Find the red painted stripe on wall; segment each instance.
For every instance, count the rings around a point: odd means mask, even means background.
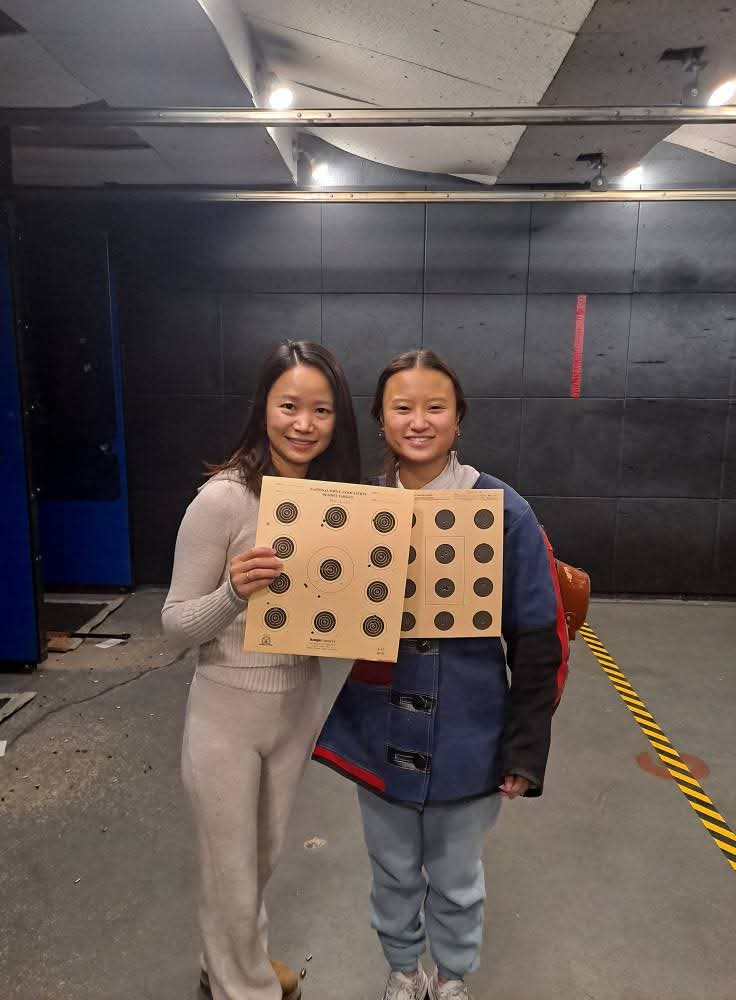
[[[580,398],[581,387],[583,354],[587,300],[587,295],[579,295],[577,298],[575,318],[575,329],[571,379],[569,396],[573,398]]]

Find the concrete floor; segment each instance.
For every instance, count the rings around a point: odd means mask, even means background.
[[[89,642],[70,654],[52,656],[35,676],[3,676],[0,688],[38,690],[38,698],[0,726],[9,747],[0,762],[1,857],[0,884],[0,997],[38,1000],[196,1000],[195,846],[178,775],[181,728],[194,657],[178,655],[159,635],[158,615],[164,591],[148,590],[135,594],[105,624],[104,631],[129,630],[135,637],[126,645],[102,651]],[[644,772],[635,761],[648,744],[585,645],[575,642],[570,680],[556,723],[546,792],[542,800],[508,803],[486,849],[489,901],[482,969],[472,981],[476,1000],[731,1000],[736,999],[736,876],[673,783]],[[379,1000],[386,970],[367,917],[368,871],[353,786],[322,767],[311,764],[301,791],[285,855],[270,889],[272,952],[299,967],[310,953],[304,1000]],[[702,758],[712,771],[702,784],[731,825],[736,825],[736,766],[733,739],[736,698],[736,605],[594,602],[589,620],[679,751]],[[325,661],[325,705],[331,701],[347,671],[340,661]],[[324,838],[324,847],[304,849],[311,837]]]

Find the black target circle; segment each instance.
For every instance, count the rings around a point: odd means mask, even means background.
[[[448,612],[439,612],[434,619],[434,623],[437,628],[442,631],[446,631],[453,627],[454,623],[454,618],[452,614]]]
[[[324,519],[324,523],[329,527],[335,529],[342,528],[347,523],[348,517],[347,513],[344,508],[337,506],[332,506],[325,512]]]
[[[474,581],[473,587],[474,593],[479,597],[487,597],[493,592],[493,583],[488,577],[481,577]]]
[[[287,524],[291,524],[297,519],[299,512],[298,508],[295,503],[288,501],[284,501],[279,504],[276,509],[276,518],[282,523]]]
[[[416,626],[416,619],[414,615],[409,612],[405,612],[402,614],[401,627],[401,631],[410,631]]]
[[[414,546],[410,546],[409,550],[408,559],[408,563],[411,564],[416,560],[417,554],[416,550]]]
[[[370,557],[371,563],[378,568],[386,568],[392,561],[392,554],[390,549],[385,546],[376,546],[372,551]]]
[[[336,558],[329,558],[322,561],[319,570],[320,575],[325,581],[332,582],[338,580],[342,574],[343,570],[341,563]]]
[[[490,545],[486,544],[480,544],[474,548],[474,557],[477,562],[482,563],[488,563],[493,559],[494,551]]]
[[[440,578],[435,585],[435,593],[441,598],[449,598],[454,594],[455,588],[454,582],[448,578]]]
[[[383,619],[376,615],[371,615],[364,619],[362,627],[365,634],[372,638],[378,637],[383,633],[385,626]]]
[[[373,519],[373,524],[376,530],[381,533],[389,533],[395,528],[396,522],[395,516],[391,513],[387,511],[381,511],[376,514]]]
[[[405,598],[410,598],[414,596],[416,592],[416,583],[411,579],[407,579],[405,586]]]
[[[486,630],[492,625],[492,615],[486,611],[478,611],[473,618],[473,625],[480,630]]]
[[[273,548],[277,557],[282,560],[290,558],[295,553],[295,546],[293,540],[285,536],[280,536],[274,540],[271,547]]]
[[[443,565],[451,563],[455,557],[455,550],[453,546],[445,543],[438,546],[435,551],[435,557],[439,563],[443,564]]]
[[[290,589],[291,583],[290,577],[286,573],[281,573],[273,580],[269,586],[269,589],[276,594],[284,594]]]
[[[284,609],[277,607],[271,607],[266,612],[264,616],[264,623],[269,629],[276,630],[281,628],[287,623],[287,615]]]
[[[417,521],[416,514],[412,514],[412,519],[411,523],[412,527],[416,526]]]
[[[314,618],[314,626],[317,631],[323,634],[331,632],[336,626],[337,621],[335,615],[329,611],[319,611]]]
[[[389,595],[389,587],[382,581],[373,581],[366,587],[366,594],[369,600],[374,603],[379,603],[385,601]]]
[[[435,522],[438,528],[443,530],[447,530],[453,527],[455,523],[455,516],[451,510],[447,509],[444,509],[437,512],[435,516]]]
[[[474,516],[474,524],[480,529],[488,529],[494,524],[494,515],[489,509],[479,509]]]

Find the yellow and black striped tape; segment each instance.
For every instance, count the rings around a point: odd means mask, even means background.
[[[626,677],[588,623],[586,622],[579,632],[651,745],[717,846],[722,852],[732,869],[736,871],[736,836],[677,751]]]

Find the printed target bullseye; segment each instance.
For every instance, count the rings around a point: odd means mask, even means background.
[[[387,511],[381,511],[374,516],[373,521],[373,525],[378,532],[385,534],[393,531],[396,525],[396,520],[394,515]]]
[[[379,568],[386,568],[391,564],[393,556],[391,550],[385,546],[375,546],[371,552],[370,556],[370,560],[373,566]]]
[[[287,622],[287,615],[284,609],[279,607],[271,607],[266,612],[264,616],[264,623],[269,629],[276,630],[281,629]]]
[[[325,581],[332,582],[339,579],[342,574],[342,564],[336,559],[330,558],[324,560],[320,566],[320,575]]]
[[[366,595],[371,603],[380,603],[386,600],[389,595],[389,587],[382,581],[371,581],[366,589]]]
[[[329,528],[336,529],[342,528],[347,524],[348,518],[347,512],[343,507],[337,506],[331,506],[326,511],[324,515],[324,522]]]
[[[309,561],[307,568],[308,580],[315,595],[321,595],[327,593],[333,594],[344,591],[353,581],[355,569],[353,561],[348,551],[337,546],[327,546],[314,552]]]
[[[375,615],[371,615],[363,621],[363,630],[366,635],[374,638],[379,636],[383,633],[385,626],[383,619]]]
[[[277,559],[285,560],[293,556],[295,551],[295,545],[292,539],[286,536],[280,536],[273,541],[271,545],[275,552]]]
[[[280,573],[272,582],[268,588],[275,594],[284,594],[290,589],[291,581],[288,575],[284,573]]]
[[[284,501],[277,506],[276,511],[276,518],[282,523],[289,524],[293,523],[297,519],[299,512],[297,505],[291,501]]]
[[[336,616],[330,611],[324,610],[316,613],[314,620],[314,626],[317,631],[323,634],[333,631],[336,626],[337,622]]]

